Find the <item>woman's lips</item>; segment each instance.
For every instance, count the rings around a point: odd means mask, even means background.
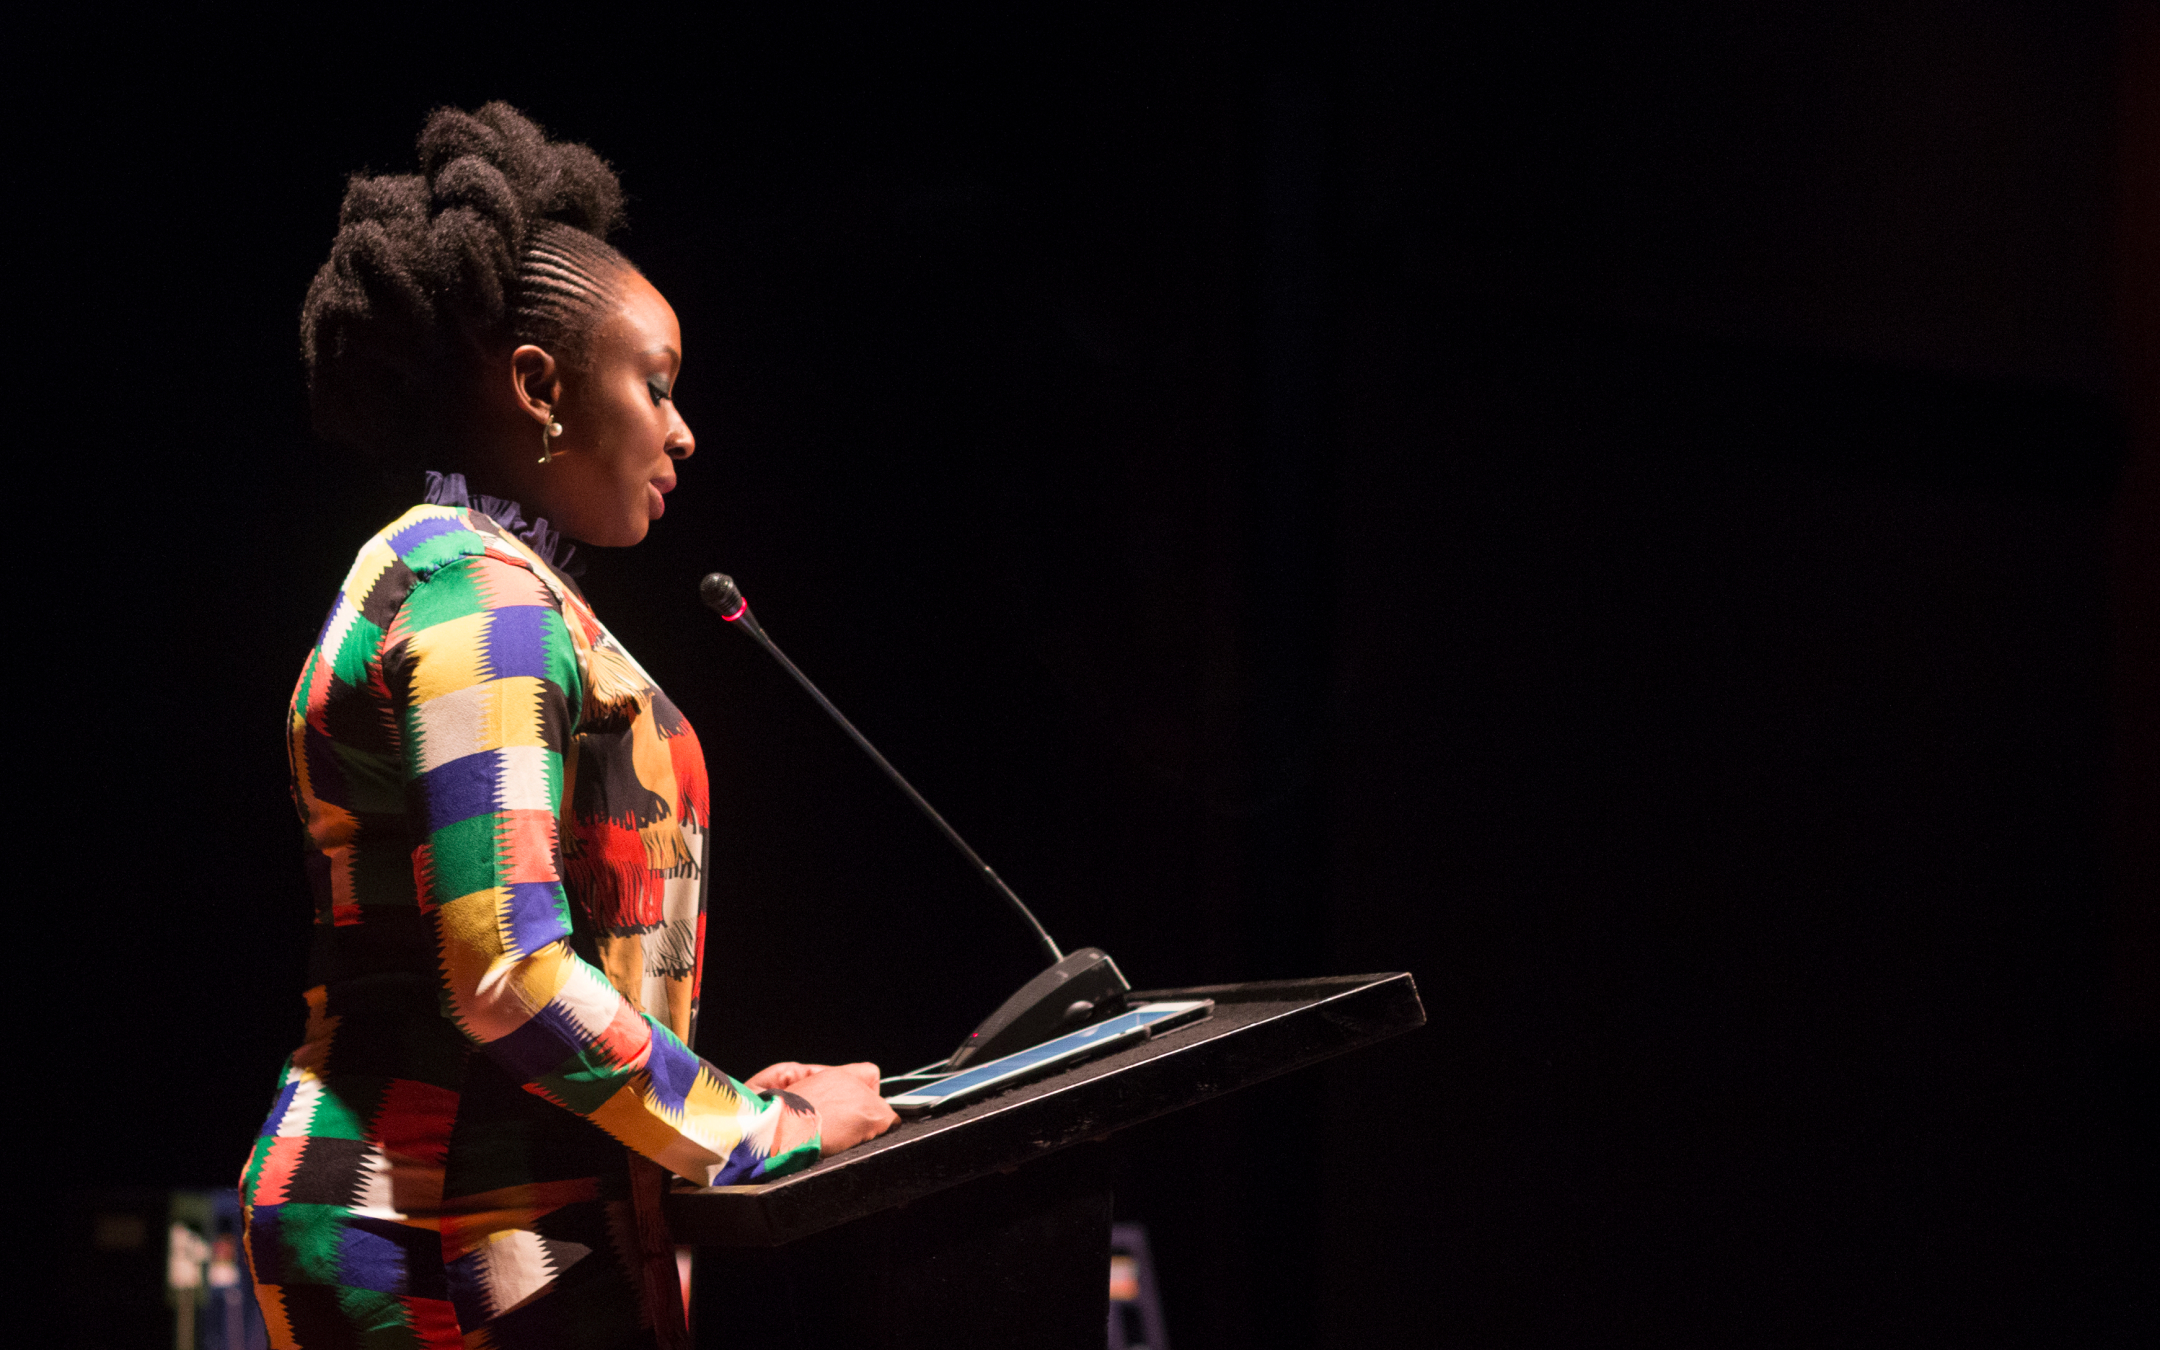
[[[671,480],[664,483],[657,481],[648,481],[647,488],[649,520],[657,520],[663,517],[666,509],[664,494],[676,485]]]

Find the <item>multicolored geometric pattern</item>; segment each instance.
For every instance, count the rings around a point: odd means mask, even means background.
[[[574,585],[478,510],[426,505],[408,512],[363,547],[300,674],[292,703],[288,747],[316,906],[307,1036],[290,1060],[241,1184],[251,1261],[274,1346],[643,1345],[624,1145],[703,1185],[777,1177],[816,1160],[816,1141],[774,1157],[772,1143],[787,1100],[750,1091],[692,1053],[703,939],[707,789],[702,753],[688,723],[594,616]]]

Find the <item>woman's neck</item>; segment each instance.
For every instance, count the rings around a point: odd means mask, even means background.
[[[514,498],[473,490],[464,473],[427,471],[425,504],[475,510],[491,519],[504,530],[516,536],[556,570],[573,576],[583,573],[583,566],[575,561],[577,548],[551,527],[545,518],[525,519],[523,505]]]

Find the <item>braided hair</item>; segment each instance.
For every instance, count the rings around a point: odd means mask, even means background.
[[[484,357],[522,343],[538,344],[574,370],[629,261],[604,240],[623,220],[623,193],[613,170],[584,144],[548,141],[542,129],[506,103],[492,102],[471,113],[445,107],[431,113],[417,141],[420,172],[415,175],[354,175],[348,183],[331,252],[308,289],[301,316],[301,342],[314,424],[323,436],[377,457],[455,457],[460,408]]]

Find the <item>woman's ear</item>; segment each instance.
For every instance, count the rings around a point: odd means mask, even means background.
[[[541,347],[527,343],[518,347],[511,353],[510,364],[515,397],[523,411],[543,426],[550,421],[561,394],[560,371],[555,358]]]

